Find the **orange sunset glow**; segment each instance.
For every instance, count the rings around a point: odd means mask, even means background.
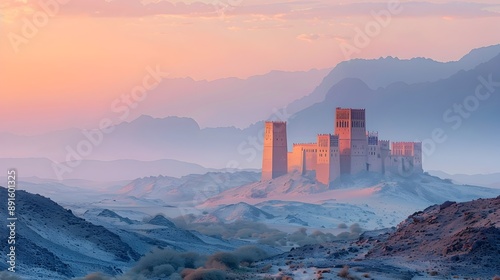
[[[386,2],[330,1],[303,2],[281,1],[174,1],[140,1],[130,0],[54,1],[9,0],[1,2],[0,55],[1,66],[0,91],[4,102],[0,106],[0,118],[12,120],[1,124],[0,131],[27,134],[74,127],[92,126],[96,119],[106,115],[112,100],[138,83],[148,65],[158,65],[173,78],[190,77],[196,80],[212,80],[228,77],[243,78],[275,70],[294,71],[328,68],[347,58],[340,47],[342,43],[353,44],[357,28],[361,29],[373,18],[373,14],[388,8]],[[387,27],[382,28],[376,37],[370,39],[369,45],[350,54],[354,58],[376,58],[389,55],[407,58],[423,56],[442,61],[456,60],[471,48],[495,43],[499,32],[487,27],[500,25],[500,16],[493,0],[463,3],[443,1],[417,2],[402,1],[398,4],[401,12],[392,16]],[[168,96],[174,103],[182,93],[172,92]],[[442,34],[446,34],[447,40],[442,40]],[[190,108],[184,108],[188,117]],[[36,29],[31,30],[27,21]],[[165,116],[173,114],[166,111]]]
[[[0,0],[0,220],[4,221],[0,228],[0,280],[49,280],[264,279],[500,279],[500,124],[500,0]]]

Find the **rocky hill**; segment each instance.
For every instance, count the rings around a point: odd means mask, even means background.
[[[90,209],[78,216],[73,211],[64,208],[50,199],[40,195],[27,192],[23,190],[16,190],[16,218],[15,224],[16,244],[16,273],[24,279],[45,279],[64,280],[83,276],[94,270],[111,276],[120,275],[129,270],[141,256],[158,249],[167,249],[196,254],[212,254],[219,251],[230,251],[249,243],[242,241],[232,242],[206,236],[202,234],[179,228],[171,221],[161,214],[152,216],[148,219],[138,220],[123,216],[111,210],[100,208]],[[7,226],[1,226],[0,231],[0,253],[6,256],[10,250],[7,240],[10,234]],[[7,221],[7,203],[1,203],[0,208],[0,220]],[[7,189],[0,187],[0,197],[7,198]],[[0,262],[0,270],[6,270],[8,267],[6,262]],[[135,212],[129,209],[121,211],[126,213]],[[6,279],[4,275],[0,274],[0,279]]]
[[[264,211],[275,216],[285,218],[289,213],[311,225],[323,226],[327,228],[335,227],[340,223],[359,223],[363,228],[371,230],[395,226],[411,214],[435,204],[440,204],[448,200],[460,202],[468,201],[479,198],[491,198],[500,195],[500,190],[481,187],[460,185],[426,174],[417,174],[407,177],[367,173],[343,178],[329,187],[316,182],[310,177],[295,173],[291,173],[269,181],[261,181],[229,189],[211,197],[197,207],[201,210],[208,211],[224,206],[242,202],[255,206]],[[264,222],[280,223],[282,222],[272,219]]]
[[[116,193],[123,196],[134,196],[140,198],[159,198],[166,202],[185,202],[194,203],[206,200],[208,198],[226,190],[258,181],[261,173],[245,171],[240,172],[210,172],[203,174],[192,174],[178,178],[163,176],[139,178],[120,188]]]
[[[368,254],[368,258],[378,259],[383,258],[398,259],[415,262],[433,262],[433,271],[444,274],[449,274],[479,270],[487,270],[500,272],[500,263],[498,259],[500,252],[500,196],[493,199],[480,199],[464,203],[446,202],[440,205],[435,205],[414,214],[400,224],[395,232],[385,241],[377,244]]]
[[[22,273],[32,274],[58,279],[62,276],[66,279],[71,276],[76,276],[90,270],[99,270],[111,274],[119,273],[123,267],[139,259],[139,254],[126,243],[121,240],[119,236],[103,227],[95,225],[81,218],[77,217],[69,210],[65,209],[51,200],[45,197],[18,190],[16,194],[16,249],[23,254],[18,254],[17,265]],[[0,203],[0,219],[7,222],[7,203]],[[1,244],[7,244],[7,238],[9,234],[7,227],[1,227]],[[7,189],[0,187],[0,197],[7,198]],[[7,245],[0,247],[3,255],[7,254]]]
[[[240,203],[223,206],[219,208],[209,215],[217,217],[221,221],[225,222],[244,221],[257,221],[275,218],[272,214],[266,212],[256,207],[243,202]]]
[[[479,199],[463,203],[447,202],[429,207],[413,214],[394,228],[365,232],[356,240],[343,240],[293,248],[288,252],[271,258],[256,265],[254,277],[276,276],[297,279],[445,279],[496,279],[500,274],[500,263],[498,259],[500,252],[500,196],[489,199]]]

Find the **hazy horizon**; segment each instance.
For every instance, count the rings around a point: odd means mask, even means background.
[[[345,78],[358,78],[389,101],[399,83],[422,84],[446,78],[463,70],[469,70],[492,58],[494,48],[484,51],[489,46],[497,46],[499,42],[492,27],[500,25],[500,11],[497,1],[354,1],[344,2],[323,0],[312,2],[281,1],[203,0],[118,1],[114,0],[62,1],[6,0],[0,7],[0,60],[3,66],[0,70],[0,90],[3,101],[0,106],[0,131],[8,148],[2,154],[1,158],[47,158],[60,163],[68,156],[68,148],[75,149],[86,139],[80,130],[109,129],[114,126],[119,133],[105,133],[106,140],[92,145],[87,160],[113,160],[118,159],[149,160],[174,159],[213,168],[224,168],[235,160],[240,168],[260,168],[261,128],[251,125],[273,117],[286,120],[296,113],[302,116],[291,131],[290,141],[308,141],[317,133],[332,132],[332,118],[327,111],[336,107],[367,108],[375,116],[368,125],[393,140],[404,139],[412,141],[429,137],[434,127],[444,127],[452,140],[441,146],[424,167],[454,173],[500,172],[492,163],[495,153],[486,152],[488,141],[474,160],[485,159],[482,163],[469,168],[467,161],[447,163],[453,153],[475,138],[464,138],[464,133],[488,120],[489,109],[466,121],[459,134],[440,116],[453,104],[464,100],[462,96],[436,98],[433,117],[420,124],[412,124],[421,130],[397,132],[398,116],[406,111],[395,112],[390,121],[380,117],[385,107],[373,100],[366,104],[348,97],[364,90],[362,86],[347,82],[345,99],[336,95],[333,103],[324,99],[331,88]],[[214,151],[213,155],[203,150],[175,149],[183,145],[194,144],[202,141]],[[353,59],[378,60],[369,67],[380,68],[379,72],[357,66]],[[473,50],[482,49],[483,53],[473,55],[461,63],[457,62]],[[322,125],[313,115],[317,112],[328,118]],[[406,63],[394,63],[389,57],[405,61],[415,58],[426,58]],[[448,89],[456,90],[455,81],[449,81]],[[436,83],[433,92],[445,94]],[[477,84],[470,73],[468,86]],[[324,101],[329,104],[319,108],[312,106]],[[165,119],[168,115],[187,119]],[[151,116],[154,121],[140,116]]]
[[[345,3],[322,0],[313,2],[220,0],[200,1],[115,1],[111,0],[63,1],[58,6],[43,6],[32,0],[7,0],[0,7],[0,38],[0,59],[4,67],[0,77],[0,91],[5,102],[0,105],[0,117],[10,121],[0,124],[0,131],[17,132],[44,132],[72,127],[94,126],[98,120],[109,113],[110,103],[139,84],[147,73],[146,67],[159,68],[169,77],[191,77],[196,80],[212,80],[228,77],[249,77],[274,71],[302,71],[331,68],[340,62],[353,58],[371,59],[390,56],[406,59],[424,57],[440,61],[456,61],[473,49],[499,43],[490,27],[499,25],[500,13],[494,0],[461,2],[435,1],[422,2],[404,1],[381,2],[375,1],[352,1]],[[185,114],[162,112],[163,116],[172,115],[189,116],[189,105],[182,104]],[[181,93],[168,92],[169,98],[174,102],[180,98]],[[368,30],[369,35],[364,42],[358,35],[360,30]],[[442,40],[442,34],[446,34],[447,40]]]
[[[285,0],[1,0],[0,5],[0,183],[0,196],[5,198],[0,207],[2,253],[6,260],[0,263],[0,279],[332,279],[475,278],[498,280],[500,243],[500,125],[500,0],[323,0],[307,1]]]

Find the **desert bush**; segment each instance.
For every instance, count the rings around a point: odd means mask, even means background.
[[[181,253],[168,249],[164,250],[156,250],[142,257],[132,269],[127,274],[131,276],[143,275],[146,277],[157,277],[166,278],[175,272],[179,269],[188,268],[195,268],[203,266],[206,258],[196,253],[189,252],[187,253]]]
[[[341,223],[336,226],[340,229],[347,229],[348,227],[345,223]]]
[[[255,246],[249,245],[248,246],[244,246],[239,248],[232,253],[238,258],[240,262],[247,262],[251,264],[252,263],[267,258],[269,255],[263,250]]]
[[[286,240],[287,236],[287,234],[283,232],[275,232],[273,233],[266,233],[262,235],[258,241],[258,243],[263,244],[269,245],[271,246],[275,246],[280,244],[282,240]]]
[[[351,233],[353,233],[360,234],[362,231],[362,229],[358,223],[355,223],[351,225],[350,228]]]
[[[77,278],[73,280],[112,280],[113,278],[111,277],[98,272],[93,272],[95,273],[91,273],[82,278]],[[1,274],[0,275],[0,279],[3,280],[9,280],[22,279],[20,278],[3,278]]]
[[[288,240],[292,242],[297,242],[302,240],[307,237],[307,229],[305,228],[299,228],[299,229],[288,236]]]
[[[272,229],[262,223],[247,221],[237,221],[233,223],[227,224],[219,222],[220,223],[194,223],[195,216],[191,214],[179,217],[172,220],[177,226],[183,229],[196,231],[206,235],[225,239],[236,238],[253,238],[266,239],[268,236],[278,234],[285,234],[277,229]]]
[[[438,272],[436,271],[430,271],[429,274],[431,276],[437,276],[438,274]]]
[[[335,240],[337,239],[333,234],[329,233],[324,233],[320,231],[316,230],[318,231],[314,231],[310,236],[314,238],[317,242],[318,243],[330,242]]]
[[[176,270],[172,265],[168,264],[163,264],[154,267],[152,273],[156,277],[165,277],[169,276],[175,272],[176,272]]]
[[[181,272],[181,276],[182,276],[184,280],[223,280],[227,279],[227,277],[226,273],[220,270],[214,269],[199,268],[197,269],[186,269]]]
[[[338,240],[339,239],[342,240],[346,240],[350,238],[350,233],[348,232],[343,232],[337,235]]]
[[[339,271],[338,276],[342,278],[346,278],[346,280],[349,276],[349,267],[347,266],[345,266]]]
[[[208,257],[207,261],[205,265],[206,268],[223,269],[237,269],[239,266],[240,261],[239,259],[235,254],[227,252],[218,252]]]

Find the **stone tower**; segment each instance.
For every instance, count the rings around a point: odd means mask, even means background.
[[[339,157],[338,140],[338,136],[329,134],[321,134],[317,136],[317,155],[316,176],[316,180],[326,185],[328,185],[340,176],[340,161]]]
[[[272,122],[270,121],[265,123],[264,144],[263,154],[262,175],[261,180],[269,180],[287,174],[288,164],[287,159],[288,155],[287,150],[287,143],[286,122]]]
[[[391,156],[393,159],[393,172],[396,171],[402,175],[409,175],[415,173],[423,173],[422,164],[422,146],[421,142],[392,142]]]
[[[364,109],[336,108],[336,112],[335,133],[339,138],[340,166],[341,174],[356,174],[367,169],[367,139],[366,130],[365,111]]]
[[[377,132],[368,132],[367,135],[368,150],[366,170],[370,172],[372,172],[383,173],[383,169],[381,149],[381,145],[380,145]]]

